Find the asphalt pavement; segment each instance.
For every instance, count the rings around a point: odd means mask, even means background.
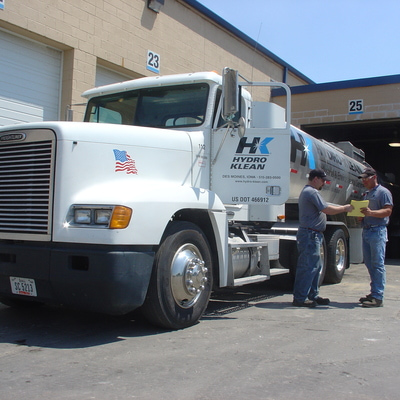
[[[322,286],[320,295],[331,298],[331,304],[310,309],[296,308],[291,305],[292,296],[283,277],[275,277],[267,284],[255,285],[223,291],[214,295],[206,312],[199,324],[187,329],[176,331],[160,330],[133,316],[126,318],[111,317],[50,306],[19,311],[0,304],[0,400],[11,400],[26,398],[32,400],[56,399],[141,400],[244,400],[262,399],[273,400],[303,399],[346,400],[398,399],[400,386],[398,374],[400,367],[400,260],[387,260],[387,287],[383,308],[365,309],[358,304],[358,299],[369,292],[369,281],[365,265],[353,265],[347,271],[341,284]]]

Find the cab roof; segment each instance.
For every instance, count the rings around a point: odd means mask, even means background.
[[[199,72],[195,73],[181,74],[150,77],[147,77],[101,86],[85,91],[81,96],[89,99],[93,97],[101,96],[107,94],[119,93],[142,88],[166,86],[185,84],[208,81],[217,84],[222,84],[222,77],[218,74],[214,72]]]

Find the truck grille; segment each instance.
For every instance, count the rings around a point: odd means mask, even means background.
[[[19,239],[21,234],[38,235],[50,235],[50,224],[51,220],[53,161],[54,134],[50,131],[38,130],[33,130],[22,134],[25,140],[20,142],[6,143],[1,143],[2,138],[8,136],[2,133],[0,137],[0,237]],[[9,237],[3,233],[10,233]]]

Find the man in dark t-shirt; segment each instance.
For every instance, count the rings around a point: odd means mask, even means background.
[[[330,299],[319,297],[319,293],[318,284],[320,271],[322,266],[320,253],[323,237],[323,233],[326,228],[326,215],[333,215],[353,210],[353,206],[349,204],[343,206],[328,204],[322,197],[319,192],[325,184],[327,174],[321,169],[315,169],[310,171],[308,179],[308,183],[303,189],[299,198],[299,218],[300,226],[297,233],[298,261],[297,265],[293,296],[293,305],[299,307],[314,307],[317,305],[329,305]]]

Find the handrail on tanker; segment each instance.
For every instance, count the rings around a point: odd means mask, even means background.
[[[286,93],[286,105],[285,110],[286,128],[284,129],[290,129],[291,121],[291,94],[290,87],[286,84],[282,82],[277,82],[273,81],[269,82],[249,82],[245,81],[247,82],[238,82],[239,87],[240,86],[259,86],[276,87],[280,87],[284,89]]]

